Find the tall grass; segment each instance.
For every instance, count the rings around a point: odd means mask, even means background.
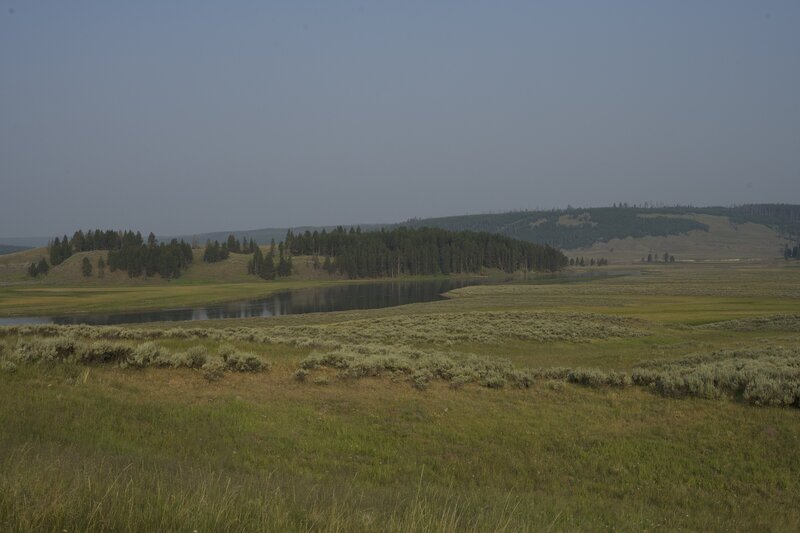
[[[65,454],[56,457],[29,446],[16,449],[0,462],[0,531],[393,531],[506,531],[527,529],[517,511],[524,501],[511,495],[487,507],[487,499],[474,492],[444,489],[420,479],[416,486],[403,488],[388,498],[384,491],[369,491],[344,479],[337,482],[314,483],[302,478],[293,479],[268,475],[211,473],[203,467],[172,469],[166,466],[154,468],[152,464],[105,459],[98,462],[86,462]]]

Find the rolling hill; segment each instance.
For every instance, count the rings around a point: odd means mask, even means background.
[[[730,207],[628,207],[572,208],[557,210],[535,210],[429,218],[415,218],[399,223],[361,225],[362,230],[367,231],[403,226],[416,228],[433,227],[456,231],[463,230],[491,232],[540,244],[550,244],[564,250],[569,256],[606,257],[612,262],[637,261],[651,253],[661,255],[667,251],[678,260],[737,260],[780,258],[784,245],[796,244],[800,234],[800,205],[780,204],[753,204]],[[209,233],[182,237],[187,240],[195,239],[201,243],[208,239],[224,240],[230,232],[240,238],[256,239],[261,244],[283,240],[288,228],[267,228],[254,230]],[[295,234],[311,231],[331,230],[334,226],[290,228]]]
[[[796,245],[800,236],[800,205],[780,204],[753,204],[733,207],[628,207],[572,208],[557,210],[535,210],[429,218],[416,218],[398,223],[360,225],[363,231],[373,231],[401,226],[416,228],[433,227],[456,231],[467,230],[495,233],[539,244],[549,244],[563,249],[569,257],[604,257],[615,263],[638,261],[650,254],[661,256],[667,252],[679,261],[772,259],[780,257],[786,245]],[[224,241],[230,233],[241,238],[254,239],[262,245],[283,240],[289,228],[263,228],[176,236],[190,242],[204,243],[207,239]],[[24,270],[31,261],[47,254],[43,248],[19,250],[4,256],[0,263],[0,280],[25,280]],[[225,279],[239,279],[239,271],[246,267],[246,257],[232,257],[227,268],[222,266],[212,267],[197,260],[185,276],[194,279],[210,279],[220,275]],[[305,226],[291,228],[295,234],[332,229],[336,226]],[[76,262],[83,258],[76,255]]]

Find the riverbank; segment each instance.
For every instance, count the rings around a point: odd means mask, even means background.
[[[262,298],[278,293],[288,291],[381,282],[426,281],[441,279],[466,279],[451,277],[406,277],[401,278],[352,280],[332,279],[261,281],[242,283],[216,283],[208,282],[159,284],[155,285],[87,287],[83,286],[16,286],[0,287],[0,317],[10,317],[104,313],[114,313],[186,308]]]
[[[796,358],[800,297],[800,269],[785,264],[768,266],[714,265],[647,268],[643,275],[558,284],[485,284],[451,291],[446,300],[373,310],[294,315],[273,320],[249,319],[99,328],[67,327],[0,328],[0,455],[0,530],[337,530],[341,531],[602,530],[796,530],[800,525],[796,501],[800,495],[799,408],[763,405],[771,382],[791,377],[774,374],[790,349]],[[770,379],[744,394],[731,394],[716,377],[743,368],[745,373],[768,371]],[[616,377],[689,375],[693,379],[652,386]]]

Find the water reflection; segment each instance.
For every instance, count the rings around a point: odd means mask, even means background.
[[[0,325],[13,325],[41,323],[107,325],[164,321],[184,321],[218,319],[269,317],[294,314],[380,308],[443,299],[442,293],[461,287],[482,283],[481,279],[461,280],[444,279],[440,280],[389,282],[342,285],[277,293],[264,298],[202,307],[107,314],[83,314],[79,315],[0,318]]]

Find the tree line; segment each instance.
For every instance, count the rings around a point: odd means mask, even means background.
[[[659,254],[648,253],[647,257],[642,257],[641,260],[642,263],[648,263],[659,262]],[[664,252],[661,258],[661,262],[668,263],[675,263],[675,257],[667,252]]]
[[[248,274],[255,275],[267,280],[272,280],[278,277],[285,277],[291,275],[293,268],[291,256],[286,253],[286,248],[283,242],[279,243],[277,247],[278,253],[278,260],[276,265],[275,256],[276,246],[273,238],[268,252],[265,255],[257,245],[253,253],[253,257],[248,263]]]
[[[183,271],[193,262],[193,255],[191,246],[183,240],[172,239],[169,243],[158,243],[153,233],[149,235],[146,243],[139,232],[126,231],[122,235],[119,248],[110,250],[107,263],[110,271],[123,270],[127,271],[129,277],[138,277],[144,274],[147,278],[158,274],[165,278],[172,278],[179,277]]]
[[[581,266],[579,267],[588,266],[604,266],[608,265],[608,259],[602,257],[597,259],[591,258],[588,262],[582,257],[574,257],[569,259],[569,266]]]
[[[91,230],[84,232],[78,229],[70,240],[65,234],[62,239],[57,237],[48,245],[49,262],[54,266],[60,264],[74,253],[87,251],[108,250],[108,259],[98,261],[98,271],[103,274],[106,263],[110,271],[123,270],[131,277],[137,277],[143,274],[148,277],[158,274],[165,278],[179,277],[182,271],[186,269],[193,260],[191,246],[182,240],[173,239],[168,243],[158,242],[154,234],[150,233],[146,242],[140,232],[105,230]],[[44,258],[39,263],[29,267],[29,274],[33,276],[46,273],[49,268]],[[88,258],[84,258],[81,268],[83,276],[91,276],[93,270]]]
[[[232,234],[227,237],[227,240],[221,243],[215,239],[214,241],[208,240],[203,255],[203,261],[210,263],[221,261],[227,259],[230,253],[238,253],[242,254],[253,253],[258,249],[257,242],[253,239],[249,240],[245,236],[241,242]]]
[[[568,265],[568,258],[552,246],[530,243],[495,234],[466,231],[450,231],[434,228],[400,228],[363,233],[358,227],[345,230],[341,226],[332,231],[312,232],[295,235],[290,229],[284,243],[290,255],[314,255],[318,265],[318,257],[325,256],[323,267],[331,273],[338,272],[350,278],[381,277],[393,277],[401,275],[420,275],[466,273],[478,273],[487,268],[495,268],[509,273],[520,270],[531,271],[556,271]]]

